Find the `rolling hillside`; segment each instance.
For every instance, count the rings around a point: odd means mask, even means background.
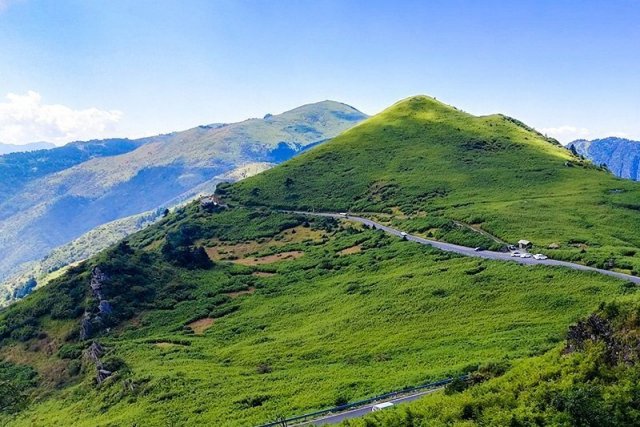
[[[500,115],[476,117],[427,97],[415,97],[401,102],[319,148],[299,156],[281,167],[266,172],[224,191],[230,199],[247,206],[273,206],[286,209],[370,212],[394,218],[409,231],[431,233],[454,242],[464,242],[450,224],[455,221],[483,230],[507,242],[525,239],[532,241],[535,250],[543,251],[556,258],[640,273],[640,259],[636,254],[640,241],[640,187],[635,183],[613,177],[607,172],[577,158],[553,140],[549,140],[516,120]]]
[[[503,116],[475,117],[423,96],[400,102],[330,141],[260,174],[216,189],[220,198],[191,203],[67,272],[0,314],[0,403],[4,409],[0,422],[9,425],[198,425],[242,426],[255,425],[462,373],[493,381],[488,377],[505,375],[528,387],[518,367],[537,366],[536,357],[556,357],[571,324],[596,311],[615,322],[609,303],[637,304],[637,286],[610,277],[556,267],[523,265],[458,256],[401,239],[347,221],[285,213],[282,209],[352,211],[428,235],[469,245],[488,238],[473,230],[484,229],[507,241],[528,236],[540,247],[557,240],[559,247],[549,255],[597,263],[637,263],[636,228],[628,227],[622,235],[612,224],[636,225],[633,204],[640,187],[596,168],[517,121]],[[456,412],[449,418],[471,425],[481,418],[463,405],[474,397],[464,397],[440,407],[421,402],[429,420],[441,417],[447,422],[445,410],[452,406]],[[369,420],[396,426],[409,425],[405,413],[393,412],[388,419]],[[576,367],[570,363],[554,377],[560,382]],[[625,379],[633,372],[620,365],[616,374]],[[610,400],[621,401],[630,395],[621,393]],[[583,242],[568,241],[582,235]],[[566,406],[555,411],[568,414]]]
[[[359,122],[366,116],[345,104],[327,101],[300,107],[279,115],[271,115],[234,124],[201,126],[190,130],[134,141],[122,140],[71,145],[47,152],[28,153],[19,157],[0,158],[6,166],[7,176],[17,170],[25,170],[25,176],[18,184],[19,190],[0,200],[0,278],[4,277],[22,263],[40,259],[52,249],[69,242],[99,225],[163,206],[177,197],[187,198],[198,193],[198,186],[217,180],[234,169],[255,163],[279,163],[306,148],[322,142]],[[31,172],[34,163],[47,165],[48,170]]]
[[[573,146],[577,154],[584,156],[599,165],[604,165],[616,175],[623,178],[631,179],[636,181],[640,181],[640,142],[616,137],[611,137],[592,141],[582,140],[578,140],[569,144],[569,147]]]

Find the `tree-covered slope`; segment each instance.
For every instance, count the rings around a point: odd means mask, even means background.
[[[22,180],[21,188],[0,199],[0,279],[20,263],[40,259],[54,248],[67,243],[94,228],[108,222],[157,208],[177,197],[194,190],[199,186],[248,163],[262,162],[279,163],[306,148],[322,142],[350,127],[367,116],[349,106],[331,100],[303,106],[278,115],[268,115],[261,119],[252,119],[233,124],[201,126],[185,131],[133,141],[120,141],[117,146],[124,149],[118,156],[102,157],[100,149],[110,149],[116,142],[71,145],[54,150],[57,154],[38,152],[0,158],[0,175],[4,163],[7,175],[16,175]]]
[[[288,209],[389,213],[409,230],[428,233],[456,221],[484,230],[509,243],[524,239],[532,241],[536,250],[549,252],[549,256],[634,272],[640,271],[640,257],[635,255],[640,244],[640,185],[613,176],[574,156],[566,149],[515,120],[501,115],[476,117],[427,97],[414,97],[401,102],[344,133],[327,144],[302,155],[280,167],[242,182],[227,191],[229,198],[245,205],[260,206],[275,206]]]
[[[640,142],[616,137],[610,137],[591,141],[585,140],[578,140],[569,144],[569,147],[573,146],[576,153],[589,159],[599,165],[604,165],[616,175],[623,178],[631,179],[636,181],[640,181]]]

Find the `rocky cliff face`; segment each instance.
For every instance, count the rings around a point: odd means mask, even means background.
[[[87,309],[84,314],[81,322],[80,337],[81,340],[87,340],[91,338],[95,331],[99,328],[102,323],[102,317],[111,313],[112,309],[110,304],[103,296],[103,285],[108,280],[108,276],[98,267],[94,267],[89,284],[93,296],[98,302],[97,307]],[[96,374],[95,378],[97,383],[100,384],[114,373],[110,370],[106,369],[101,359],[105,352],[103,346],[97,341],[93,341],[91,345],[85,350],[85,358],[95,369]]]
[[[573,147],[576,153],[589,159],[599,165],[606,165],[612,173],[620,177],[640,181],[640,142],[626,139],[611,137],[612,138],[599,139],[591,141],[583,140],[578,140],[573,142],[568,145],[569,148]]]

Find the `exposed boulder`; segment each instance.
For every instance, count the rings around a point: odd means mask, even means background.
[[[112,375],[112,372],[108,370],[103,369],[99,369],[97,374],[96,379],[97,383],[100,384],[105,380]]]
[[[101,300],[99,303],[99,310],[100,314],[111,314],[112,310],[112,308],[109,302],[105,300]]]
[[[87,312],[85,312],[82,319],[81,323],[80,334],[80,338],[81,340],[85,340],[89,338],[91,336],[92,332],[91,314]]]
[[[102,286],[104,282],[108,279],[107,275],[101,271],[100,267],[95,267],[92,272],[90,284],[93,294],[97,299],[102,300]]]

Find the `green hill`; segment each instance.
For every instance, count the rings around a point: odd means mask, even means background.
[[[403,101],[337,137],[327,144],[303,155],[278,168],[259,175],[229,189],[229,198],[247,206],[274,206],[287,209],[366,212],[390,214],[409,231],[435,233],[444,239],[464,243],[465,239],[450,230],[452,220],[471,225],[511,243],[524,239],[532,241],[536,250],[547,251],[549,245],[560,246],[548,253],[551,257],[640,273],[640,258],[635,255],[640,243],[640,186],[613,176],[609,173],[571,155],[569,151],[519,122],[503,115],[476,117],[427,97],[415,97]]]
[[[281,209],[348,210],[370,215],[445,239],[474,243],[488,239],[473,229],[482,228],[506,240],[529,236],[540,247],[550,229],[562,248],[549,254],[603,263],[616,254],[616,260],[635,263],[635,228],[622,233],[612,223],[636,224],[632,204],[638,185],[611,177],[514,120],[502,116],[474,117],[423,96],[399,104],[285,164],[217,191],[230,206],[226,209],[207,200],[190,204],[74,268],[0,313],[0,392],[2,409],[0,423],[11,425],[254,425],[462,373],[482,374],[488,365],[502,367],[493,373],[528,364],[565,341],[567,327],[610,301],[636,303],[636,286],[606,276],[553,267],[523,265],[458,256],[387,235],[346,221],[284,213]],[[571,246],[569,234],[584,236],[581,248]],[[405,418],[393,418],[388,425],[406,425]],[[591,227],[575,220],[578,216],[593,222]],[[536,209],[516,208],[520,202]]]

